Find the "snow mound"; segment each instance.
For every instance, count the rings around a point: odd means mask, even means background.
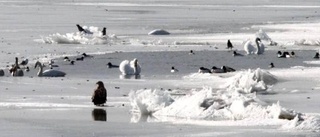
[[[167,106],[173,102],[173,99],[172,99],[167,91],[163,92],[164,91],[160,91],[148,89],[149,90],[142,90],[134,91],[130,92],[129,97],[132,107],[133,105],[133,110],[142,114],[142,115],[146,115],[151,114]]]
[[[173,98],[166,92],[160,92],[149,90],[140,90],[130,93],[130,97],[134,112],[139,112],[142,114],[151,114],[155,116],[165,116],[186,118],[199,119],[207,119],[211,120],[222,119],[236,119],[259,118],[272,118],[289,117],[287,116],[281,116],[285,114],[292,115],[289,119],[293,119],[296,114],[281,108],[280,105],[274,105],[266,107],[263,106],[257,101],[255,93],[252,93],[253,89],[266,89],[266,84],[273,84],[277,81],[275,77],[266,71],[258,69],[253,71],[242,72],[231,78],[229,85],[225,89],[214,91],[211,87],[206,87],[201,90],[195,90],[185,96]],[[186,91],[188,94],[190,91]]]
[[[295,118],[282,126],[281,129],[288,130],[300,130],[309,131],[320,132],[320,117],[318,116],[306,116],[302,118],[299,118],[297,115]]]
[[[285,45],[290,46],[296,45],[305,46],[320,46],[320,40],[316,39],[299,39],[301,40],[297,40],[290,42],[289,42]]]
[[[255,34],[256,36],[256,37],[261,39],[262,40],[269,42],[269,45],[274,46],[275,45],[276,47],[277,43],[278,42],[275,42],[270,38],[268,34],[261,29]]]
[[[148,35],[169,35],[170,33],[168,31],[160,29],[155,29],[157,30],[154,30],[148,33]]]
[[[286,119],[291,120],[300,113],[283,108],[278,104],[273,104],[269,106],[261,105],[256,97],[254,93],[246,94],[240,94],[236,92],[220,91],[215,91],[208,87],[202,89],[199,91],[195,91],[191,94],[177,98],[173,102],[173,97],[167,96],[170,94],[165,94],[165,96],[161,96],[162,93],[158,93],[154,91],[150,90],[140,90],[136,92],[130,92],[131,103],[134,112],[138,112],[143,115],[147,114],[151,114],[156,117],[161,119],[163,117],[172,117],[193,119],[212,120],[243,120],[250,121],[270,119]]]
[[[186,76],[183,76],[183,79],[198,80],[198,79],[205,80],[221,80],[222,78],[218,76],[210,74],[211,73],[200,73],[196,72],[198,73],[192,73]]]
[[[261,40],[270,41],[271,41],[271,38],[268,36],[266,32],[265,32],[261,29],[256,33],[256,37],[260,38]]]
[[[268,85],[272,85],[276,83],[277,81],[276,77],[268,72],[269,71],[262,70],[258,68],[259,69],[254,70],[250,70],[250,69],[247,71],[237,73],[236,75],[230,78],[229,79],[228,81],[223,87],[227,88],[230,91],[235,91],[245,93],[250,93],[254,92],[263,91],[267,90],[268,86]]]
[[[92,27],[83,26],[83,28],[89,32],[91,33],[77,32],[63,34],[57,33],[44,37],[43,38],[42,36],[40,41],[47,44],[88,44],[92,45],[103,44],[107,44],[111,43],[115,40],[117,39],[115,35],[105,35],[103,36],[101,31],[99,31],[99,29],[100,28],[91,26]],[[40,40],[35,40],[38,41]]]
[[[147,115],[151,115],[159,121],[167,121],[181,119],[199,120],[214,121],[229,121],[227,126],[230,126],[230,121],[236,121],[232,123],[238,126],[255,125],[276,125],[286,130],[294,130],[298,129],[303,130],[320,131],[320,118],[307,116],[305,114],[299,113],[294,110],[288,109],[281,106],[280,103],[269,104],[258,99],[255,92],[266,90],[268,86],[277,83],[277,79],[267,71],[259,69],[251,70],[240,72],[234,76],[229,78],[225,78],[228,82],[224,86],[226,87],[218,90],[210,87],[205,87],[201,89],[194,89],[186,91],[183,95],[179,95],[171,94],[167,91],[160,91],[148,89],[144,90],[132,91],[129,95],[134,114]],[[213,83],[216,80],[212,80]]]

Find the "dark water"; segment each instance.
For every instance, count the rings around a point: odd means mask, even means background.
[[[220,67],[224,65],[231,67],[237,70],[252,69],[258,68],[269,69],[269,65],[272,61],[276,68],[288,68],[296,66],[303,66],[307,67],[318,66],[318,65],[307,64],[303,61],[312,61],[315,51],[295,51],[296,55],[294,58],[277,58],[277,51],[267,51],[262,55],[252,55],[237,57],[232,56],[232,52],[226,51],[195,51],[195,55],[189,55],[188,51],[152,52],[140,52],[128,53],[124,52],[101,55],[97,55],[93,58],[88,58],[83,61],[78,61],[73,65],[67,65],[59,58],[57,62],[68,75],[68,77],[109,78],[119,78],[120,72],[118,68],[109,69],[106,64],[110,62],[116,65],[120,65],[121,61],[126,59],[131,60],[136,57],[142,69],[141,76],[144,79],[165,78],[171,75],[179,77],[197,72],[200,67],[205,67],[210,68],[213,66]],[[178,69],[179,73],[173,74],[170,72],[172,66]],[[243,50],[239,52],[244,54]]]

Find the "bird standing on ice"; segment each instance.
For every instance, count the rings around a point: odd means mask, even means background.
[[[103,106],[104,104],[105,102],[106,104],[107,98],[107,90],[106,90],[102,81],[99,81],[95,84],[97,84],[97,88],[95,89],[91,99],[93,100],[91,101],[95,104],[93,105],[99,106]]]
[[[256,45],[255,46],[257,47],[254,47],[254,46],[250,40],[247,41],[244,46],[244,49],[248,55],[251,54],[255,54],[259,55],[264,53],[264,48],[265,50],[264,44],[262,43],[260,38],[256,38],[255,43],[256,41]]]
[[[227,49],[228,49],[232,50],[233,46],[230,40],[228,40],[227,43]]]
[[[140,75],[141,69],[141,68],[139,64],[137,59],[135,58],[136,59],[131,60],[133,61],[125,60],[120,63],[119,69],[122,73],[124,75]]]
[[[104,27],[102,31],[101,30],[102,36],[106,36],[106,27]]]

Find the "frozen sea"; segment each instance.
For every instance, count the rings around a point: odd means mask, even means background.
[[[121,0],[117,1],[103,0],[16,0],[10,1],[0,0],[0,68],[5,69],[5,76],[0,78],[0,137],[39,136],[87,137],[112,136],[182,136],[198,137],[207,136],[308,136],[313,137],[320,136],[320,92],[319,77],[320,61],[312,57],[319,51],[320,41],[320,1],[314,0],[263,0],[259,1],[251,0],[204,1],[180,0],[173,1],[155,0]],[[140,78],[124,79],[118,68],[110,69],[105,65],[109,62],[118,65],[124,60],[131,60],[137,58],[142,69]],[[254,40],[258,33],[269,37],[278,45],[270,46],[268,41],[263,41],[266,48],[263,55],[246,55],[243,46],[247,39]],[[56,78],[38,77],[34,64],[37,60],[47,64],[52,58],[59,67],[53,68],[67,73],[66,77]],[[90,102],[95,83],[100,80],[104,82],[108,91],[108,100],[105,107],[96,107]],[[16,57],[29,60],[30,71],[22,77],[12,77],[8,72],[8,66],[14,63]],[[224,66],[235,68],[236,72],[217,74],[197,74],[199,67]],[[96,33],[106,26],[108,36],[103,38],[95,35],[82,35],[77,32],[76,24],[82,25]],[[84,52],[95,57],[76,62],[72,65],[62,59],[67,56],[74,60]],[[226,49],[226,43],[229,38],[232,42],[235,50],[245,56],[233,57],[232,52]],[[164,29],[172,34],[163,36],[152,36],[147,34],[154,29]],[[277,50],[297,53],[294,58],[277,58]],[[172,65],[180,71],[176,73],[170,73]],[[272,61],[276,68],[268,68]],[[195,51],[191,56],[189,50]],[[203,106],[204,102],[210,104]]]

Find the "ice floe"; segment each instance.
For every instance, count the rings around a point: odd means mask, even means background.
[[[198,90],[186,91],[184,96],[176,96],[175,94],[171,94],[172,91],[161,91],[149,89],[144,90],[132,91],[129,96],[134,114],[140,113],[142,115],[151,115],[160,121],[166,121],[173,118],[184,119],[212,121],[242,121],[242,126],[249,125],[277,125],[283,129],[289,130],[292,129],[299,129],[303,130],[305,129],[314,131],[319,130],[320,126],[319,118],[315,118],[291,109],[285,108],[280,105],[280,102],[271,104],[262,101],[256,96],[257,92],[263,91],[267,92],[268,87],[277,83],[278,82],[277,78],[266,70],[257,69],[255,70],[250,70],[239,72],[234,76],[227,78],[225,85],[222,85],[223,88],[218,90],[210,87],[204,87]],[[273,122],[264,122],[269,120]]]
[[[104,44],[110,44],[118,38],[113,34],[107,35],[102,35],[102,32],[98,30],[100,29],[98,27],[90,26],[91,27],[83,26],[83,28],[89,32],[91,33],[77,32],[75,32],[63,34],[57,33],[46,36],[45,37],[41,36],[41,40],[34,40],[37,41],[49,44],[87,44],[91,45]]]

